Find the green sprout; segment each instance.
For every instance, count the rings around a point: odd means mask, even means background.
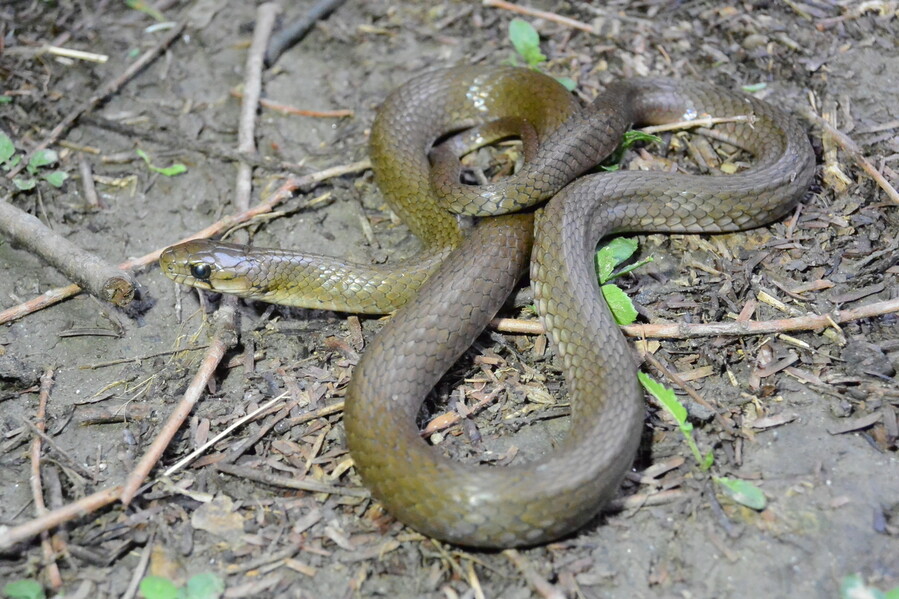
[[[621,142],[614,152],[608,157],[600,168],[611,173],[620,169],[620,163],[625,152],[638,142],[657,143],[661,143],[662,139],[657,136],[636,130],[627,130],[624,135]]]
[[[645,389],[651,393],[668,413],[673,417],[701,469],[705,471],[711,467],[714,461],[714,457],[711,450],[703,457],[693,437],[693,425],[687,419],[687,411],[683,404],[678,400],[673,390],[659,383],[643,372],[638,372],[638,378]],[[759,487],[747,481],[725,477],[712,477],[727,496],[737,503],[758,511],[764,510],[767,505],[767,498]]]
[[[638,378],[646,390],[650,392],[674,419],[685,439],[701,469],[706,470],[711,467],[714,459],[711,451],[703,457],[693,437],[693,425],[687,418],[687,411],[683,404],[678,400],[673,390],[652,379],[648,374],[638,371]]]
[[[527,67],[536,70],[540,70],[540,66],[548,60],[540,49],[540,39],[539,34],[529,22],[517,18],[511,20],[509,24],[509,38],[515,50]],[[570,91],[576,87],[576,83],[569,77],[556,77],[557,81]],[[517,65],[517,61],[513,58],[512,63]]]
[[[636,240],[624,238],[615,238],[596,252],[595,263],[597,277],[604,297],[618,325],[625,325],[633,323],[637,317],[637,312],[631,300],[621,288],[609,281],[632,271],[652,261],[651,257],[640,261],[615,272],[615,268],[630,258],[639,246]]]
[[[852,574],[842,578],[840,585],[840,599],[899,599],[899,587],[895,587],[890,590],[885,592],[873,587],[867,586],[860,574]]]
[[[23,579],[6,584],[2,590],[3,595],[9,599],[45,599],[46,595],[41,584],[33,579]]]
[[[224,581],[214,573],[203,573],[192,576],[182,588],[167,578],[159,576],[147,576],[141,580],[139,587],[141,595],[146,599],[218,599],[223,595],[225,588]]]
[[[48,149],[43,149],[34,152],[25,168],[29,176],[25,177],[14,177],[13,182],[19,191],[29,191],[36,187],[39,179],[47,182],[57,188],[61,187],[69,175],[63,171],[52,170],[48,168],[58,162],[59,158],[56,151]],[[13,141],[4,133],[0,132],[0,165],[7,173],[20,164],[22,157],[17,154]]]
[[[140,149],[136,149],[135,151],[140,158],[144,160],[148,168],[152,171],[169,177],[181,174],[187,171],[187,168],[184,164],[176,163],[168,167],[156,167],[151,161],[147,153]]]
[[[124,0],[124,2],[128,7],[146,14],[157,21],[161,22],[165,20],[164,16],[160,11],[143,0]]]

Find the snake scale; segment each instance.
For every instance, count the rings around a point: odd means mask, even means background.
[[[376,182],[396,213],[423,242],[420,253],[407,262],[387,268],[345,263],[342,259],[195,240],[166,250],[160,261],[164,272],[176,281],[202,288],[288,305],[368,313],[397,312],[375,338],[357,366],[347,391],[344,419],[349,450],[364,483],[395,517],[426,535],[467,546],[500,547],[540,544],[570,533],[588,522],[616,491],[638,448],[644,411],[634,358],[600,294],[591,257],[598,241],[605,236],[627,232],[703,233],[733,231],[764,225],[787,215],[809,186],[815,170],[814,154],[802,128],[782,111],[758,99],[703,83],[660,79],[632,79],[613,84],[584,110],[553,78],[515,67],[457,67],[420,75],[391,94],[379,110],[371,130],[370,151]],[[421,439],[415,418],[426,395],[493,317],[528,265],[540,317],[562,362],[573,412],[567,438],[540,460],[509,467],[463,464],[449,459]],[[679,173],[626,171],[580,176],[614,149],[628,126],[696,118],[704,113],[716,116],[752,115],[753,124],[733,122],[715,126],[712,135],[754,154],[754,165],[738,174],[714,177]],[[466,187],[441,171],[432,175],[427,153],[438,138],[502,118],[511,119],[534,133],[540,142],[519,172],[495,184]],[[516,210],[549,200],[538,212],[479,218],[473,226],[451,212],[479,216]]]

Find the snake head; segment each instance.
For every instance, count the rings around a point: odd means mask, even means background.
[[[243,296],[251,292],[252,287],[247,276],[254,262],[248,259],[245,246],[205,240],[193,240],[166,248],[160,256],[159,262],[164,274],[178,283],[212,291]]]

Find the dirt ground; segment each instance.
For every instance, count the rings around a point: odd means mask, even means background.
[[[650,341],[655,357],[687,380],[741,434],[731,435],[702,407],[688,400],[701,450],[715,452],[711,474],[698,469],[676,426],[650,401],[639,459],[620,496],[650,497],[646,505],[626,504],[567,539],[515,553],[469,551],[436,543],[394,521],[363,493],[345,448],[340,411],[308,420],[302,416],[340,401],[364,343],[381,327],[378,319],[246,303],[240,306],[241,339],[161,461],[153,483],[127,508],[117,503],[64,524],[53,541],[66,597],[124,597],[131,581],[152,571],[180,584],[198,572],[215,572],[225,580],[230,597],[346,598],[351,597],[628,597],[837,597],[842,577],[855,573],[883,591],[899,585],[899,463],[894,429],[899,398],[899,329],[895,312],[808,332]],[[593,34],[533,16],[552,75],[573,77],[584,100],[618,78],[653,74],[709,81],[731,89],[762,84],[754,93],[794,113],[828,111],[894,185],[899,184],[899,11],[895,2],[533,2],[533,6],[589,23]],[[8,178],[0,179],[10,200],[77,244],[115,263],[164,247],[221,218],[233,193],[236,163],[221,156],[235,147],[239,104],[230,92],[241,84],[255,16],[253,3],[176,2],[164,11],[165,20],[188,23],[184,34],[160,57],[64,134],[56,148],[69,179],[61,190],[45,185],[17,194]],[[173,351],[204,346],[210,329],[198,295],[171,283],[154,265],[138,273],[142,299],[122,311],[83,294],[3,326],[0,338],[0,528],[33,519],[30,451],[39,373],[55,368],[41,468],[50,509],[123,481],[187,387],[202,351]],[[833,159],[846,176],[843,188],[825,175],[822,130],[804,120],[818,154],[820,175],[794,215],[762,230],[723,236],[642,236],[640,253],[655,260],[621,282],[640,308],[642,323],[730,322],[750,302],[758,302],[753,319],[766,320],[845,310],[899,297],[899,209],[842,150]],[[370,2],[347,3],[263,74],[265,99],[305,110],[352,110],[350,118],[316,118],[262,109],[256,131],[259,154],[295,164],[304,173],[363,159],[374,110],[389,91],[423,70],[461,63],[503,64],[513,55],[506,31],[513,13],[476,2]],[[32,149],[62,118],[169,32],[146,14],[117,1],[6,2],[0,9],[2,94],[0,127],[23,152]],[[565,430],[567,410],[560,374],[538,337],[487,332],[436,389],[422,422],[448,411],[447,400],[466,393],[470,404],[495,390],[497,398],[467,424],[442,431],[453,452],[495,462],[537,455]],[[367,172],[330,180],[282,205],[282,218],[253,222],[253,243],[370,260],[395,260],[414,251],[416,242],[391,216]],[[0,309],[69,283],[55,270],[0,236]],[[37,541],[17,544],[0,555],[0,582],[37,578],[47,585],[47,556]],[[243,416],[286,390],[290,410],[262,416],[230,433],[193,463],[164,478],[162,471]],[[763,512],[742,508],[724,496],[710,475],[750,479],[768,496]],[[310,493],[247,479],[246,472],[318,479],[348,492]],[[57,58],[37,51],[46,43],[106,55],[106,63]],[[255,197],[264,197],[283,180],[285,170],[259,167],[254,172]],[[78,167],[83,159],[90,165],[102,206],[88,207]],[[144,149],[156,165],[184,162],[187,173],[171,177],[150,171],[133,150]],[[285,3],[284,20],[296,19],[311,3]],[[214,468],[235,450],[232,475]]]

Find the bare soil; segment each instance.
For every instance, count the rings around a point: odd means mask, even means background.
[[[887,314],[808,333],[651,341],[656,358],[686,378],[740,434],[728,434],[708,411],[688,400],[700,449],[715,452],[710,473],[698,469],[680,433],[656,404],[648,401],[645,433],[634,479],[624,483],[622,498],[671,492],[671,500],[614,510],[568,539],[520,552],[520,558],[558,592],[537,589],[508,554],[469,551],[432,542],[395,521],[367,497],[297,491],[220,472],[213,466],[276,416],[268,415],[234,431],[193,464],[151,484],[127,509],[118,503],[63,525],[53,544],[67,597],[120,597],[133,579],[151,572],[181,583],[200,571],[223,576],[228,596],[326,598],[365,597],[837,597],[841,578],[857,572],[881,590],[899,586],[899,465],[894,428],[899,404],[897,315]],[[827,110],[893,184],[899,184],[899,14],[895,3],[805,2],[615,2],[595,6],[584,2],[533,2],[534,6],[592,24],[594,34],[529,16],[541,35],[549,73],[574,78],[585,101],[614,79],[652,74],[710,81],[728,88],[764,84],[754,93],[795,113]],[[3,177],[4,194],[67,238],[115,263],[172,243],[222,217],[232,196],[236,164],[220,156],[235,146],[239,103],[230,93],[241,84],[255,10],[253,3],[176,2],[164,11],[166,20],[188,23],[185,33],[164,54],[62,136],[60,167],[71,175],[64,187],[19,192]],[[175,286],[154,267],[137,274],[143,290],[136,305],[120,311],[84,294],[16,321],[0,329],[0,526],[18,525],[34,517],[29,454],[40,372],[55,368],[41,467],[47,504],[56,507],[123,480],[182,394],[202,352],[176,350],[203,346],[210,328],[198,295]],[[758,320],[826,313],[899,297],[899,208],[840,150],[834,158],[847,177],[844,189],[825,177],[821,129],[806,123],[821,163],[819,177],[792,218],[760,230],[724,236],[644,236],[640,252],[655,261],[622,280],[647,322],[728,322],[754,300]],[[513,56],[506,29],[513,13],[472,2],[348,2],[263,74],[268,100],[307,110],[352,109],[349,118],[314,118],[261,110],[257,131],[259,153],[311,172],[365,158],[368,127],[378,104],[395,86],[428,69],[463,63],[500,64]],[[157,474],[241,417],[285,390],[294,403],[286,418],[243,449],[236,465],[261,473],[313,478],[351,490],[361,488],[345,449],[340,412],[295,425],[289,420],[339,401],[365,343],[381,326],[377,319],[248,303],[241,306],[241,340],[157,469]],[[149,16],[115,1],[9,2],[0,7],[2,93],[0,128],[24,151],[32,149],[63,117],[165,35]],[[440,433],[455,454],[503,463],[537,455],[566,429],[564,385],[540,337],[486,332],[434,392],[421,421],[446,413],[463,393],[469,406],[493,392],[495,400],[476,416]],[[395,260],[414,251],[417,243],[391,216],[367,173],[331,180],[284,205],[282,217],[252,224],[253,243],[367,260]],[[7,308],[69,281],[37,258],[0,238],[0,307]],[[48,559],[36,540],[0,554],[0,582],[46,577]],[[748,479],[763,489],[769,504],[762,512],[741,507],[722,494],[711,475]],[[37,50],[47,43],[107,55],[106,63],[56,58]],[[90,165],[103,206],[87,206],[77,164],[84,158]],[[264,197],[284,179],[283,170],[255,169],[256,197]],[[173,178],[154,173],[134,153],[139,147],[159,166],[182,161],[189,171]],[[285,21],[303,15],[311,1],[286,5]],[[329,198],[309,208],[308,202],[326,192]]]

